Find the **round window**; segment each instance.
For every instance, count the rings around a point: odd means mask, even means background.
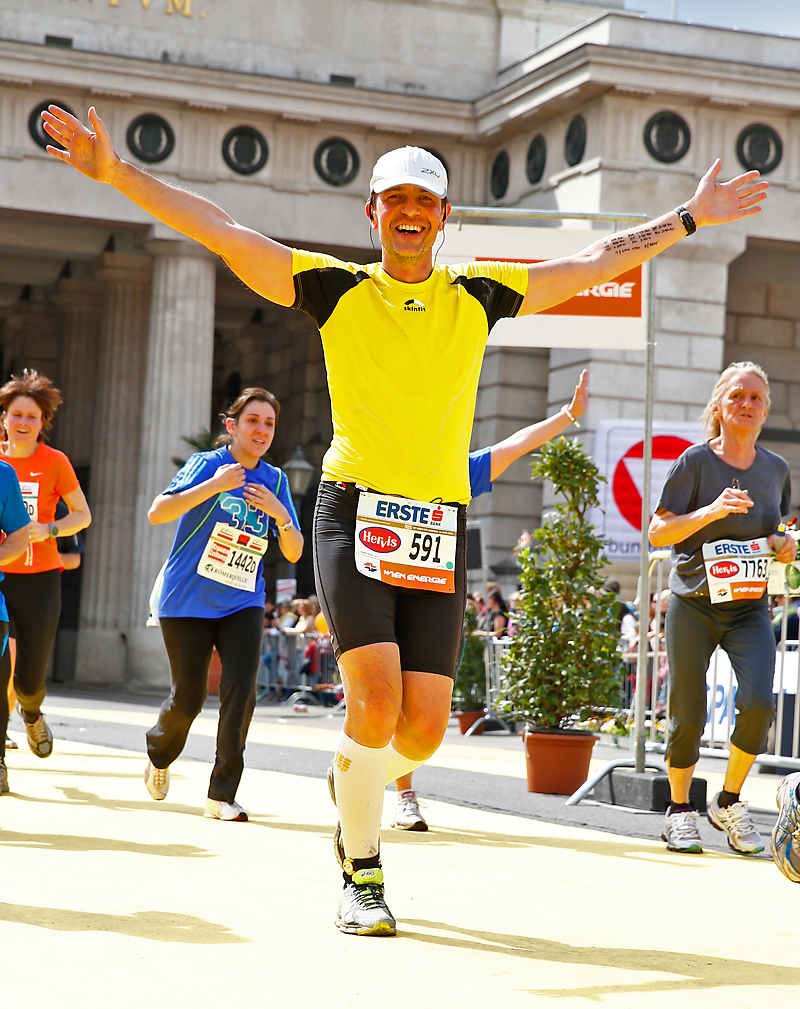
[[[65,149],[62,145],[52,138],[44,129],[44,122],[41,117],[41,113],[48,109],[50,105],[55,105],[72,115],[74,114],[69,106],[56,99],[39,103],[30,114],[28,122],[29,133],[37,145],[44,149],[48,146],[53,146],[61,150]]]
[[[224,138],[222,145],[222,155],[227,165],[235,172],[242,175],[254,174],[263,168],[268,159],[269,151],[267,141],[261,133],[254,128],[246,126],[239,126],[229,131]]]
[[[744,129],[739,135],[736,146],[737,157],[746,170],[757,170],[762,174],[767,174],[773,171],[780,163],[782,156],[782,142],[776,131],[768,125],[762,124],[752,124]]]
[[[652,116],[648,121],[644,130],[644,141],[647,151],[658,161],[664,163],[673,163],[683,158],[689,149],[691,137],[689,126],[681,116],[671,111],[662,111]]]
[[[505,196],[509,183],[510,161],[509,155],[506,151],[502,151],[497,154],[491,166],[490,186],[493,197],[498,200]]]
[[[126,136],[128,147],[135,157],[142,161],[152,164],[162,162],[171,154],[174,147],[175,137],[172,128],[164,118],[156,114],[148,113],[136,117],[129,125]]]
[[[526,172],[528,180],[532,185],[538,184],[541,180],[544,172],[546,159],[546,142],[544,136],[540,134],[533,138],[528,149],[526,163]]]
[[[585,149],[587,134],[586,121],[582,115],[576,115],[569,124],[565,139],[564,154],[567,164],[571,167],[577,165],[582,160]]]
[[[340,187],[348,184],[357,176],[360,166],[360,159],[357,151],[349,141],[341,138],[330,138],[319,144],[314,157],[314,166],[320,178],[329,185]]]

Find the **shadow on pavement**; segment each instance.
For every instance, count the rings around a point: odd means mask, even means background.
[[[206,850],[193,845],[179,844],[150,845],[121,839],[83,836],[36,833],[25,833],[0,829],[0,846],[79,852],[98,851],[116,851],[139,854],[186,858],[208,858],[216,856]]]
[[[466,929],[439,922],[404,919],[399,932],[401,937],[438,945],[497,954],[501,953],[526,959],[575,965],[600,966],[625,970],[667,973],[673,977],[636,984],[624,984],[576,988],[523,990],[528,994],[557,997],[580,997],[593,998],[605,994],[690,991],[718,987],[800,985],[800,968],[781,966],[694,954],[658,950],[571,946],[551,940]],[[407,932],[403,924],[455,933],[453,937]]]
[[[0,903],[0,921],[37,926],[63,932],[85,932],[89,931],[108,932],[156,941],[207,944],[247,943],[252,940],[237,935],[224,926],[209,922],[193,916],[159,911],[142,911],[127,915],[114,915],[80,911],[37,907]]]

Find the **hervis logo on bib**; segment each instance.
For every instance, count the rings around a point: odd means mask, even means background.
[[[721,561],[713,564],[709,569],[712,576],[716,578],[730,578],[735,576],[739,571],[739,565],[735,562],[725,561]]]
[[[425,304],[418,300],[414,299],[409,299],[404,304],[404,311],[421,312],[425,312],[426,308]]]
[[[395,551],[399,548],[401,541],[399,536],[391,530],[381,527],[372,526],[362,529],[359,535],[359,538],[363,545],[375,552],[380,553],[390,553]]]

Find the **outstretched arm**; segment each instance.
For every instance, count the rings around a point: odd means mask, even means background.
[[[494,481],[515,461],[535,449],[562,432],[572,422],[565,411],[561,410],[556,414],[538,423],[517,431],[506,439],[492,446],[490,458],[490,480]],[[568,409],[573,418],[578,419],[585,413],[588,403],[588,372],[583,369]]]
[[[151,215],[177,231],[197,241],[222,258],[246,285],[270,301],[286,306],[294,303],[295,295],[292,274],[292,255],[290,249],[258,233],[239,225],[209,200],[162,181],[122,160],[115,151],[107,131],[93,106],[88,114],[92,129],[88,129],[75,117],[56,106],[51,106],[42,115],[46,132],[65,147],[65,151],[49,145],[48,152],[93,180],[111,185]]]
[[[677,213],[672,211],[655,220],[613,235],[594,243],[573,256],[528,266],[528,288],[518,315],[532,314],[561,303],[581,291],[609,280],[649,260],[688,235]],[[716,182],[722,166],[718,158],[700,182],[694,196],[685,205],[698,227],[727,223],[759,213],[761,208],[758,204],[766,198],[767,182],[758,180],[758,171],[747,172],[722,185]]]

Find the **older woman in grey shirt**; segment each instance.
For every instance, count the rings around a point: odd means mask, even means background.
[[[774,719],[773,688],[775,645],[767,606],[766,571],[771,556],[785,563],[794,559],[797,546],[792,538],[774,539],[773,534],[790,507],[789,467],[784,459],[756,444],[770,405],[768,378],[762,369],[751,362],[738,362],[723,370],[703,415],[709,440],[684,451],[667,475],[649,531],[650,541],[656,548],[671,546],[673,566],[669,581],[673,594],[665,625],[670,677],[670,739],[667,757],[671,796],[662,837],[671,851],[702,852],[697,813],[689,801],[689,790],[706,717],[706,672],[711,655],[718,645],[728,653],[737,678],[736,717],[723,790],[712,798],[707,815],[713,826],[726,832],[731,849],[741,854],[755,854],[765,847],[739,794],[756,755],[766,749],[767,733]]]

